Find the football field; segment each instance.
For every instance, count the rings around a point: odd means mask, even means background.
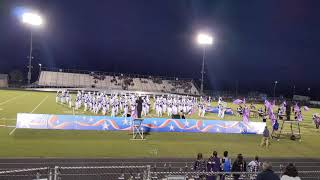
[[[320,157],[320,131],[316,128],[312,121],[311,115],[316,112],[320,113],[320,109],[311,109],[308,111],[303,111],[304,120],[301,124],[302,141],[292,141],[288,139],[281,139],[280,141],[272,140],[271,145],[269,149],[259,147],[261,135],[221,134],[189,133],[152,133],[146,137],[147,141],[130,141],[131,136],[129,132],[85,131],[45,130],[15,129],[16,114],[20,112],[28,113],[55,114],[73,114],[72,110],[65,106],[55,102],[55,97],[56,93],[27,91],[0,90],[0,132],[0,157],[120,157],[124,158],[139,157],[194,157],[199,151],[208,156],[215,150],[220,154],[227,149],[232,156],[241,153],[245,156],[253,156],[257,155],[267,157]],[[241,120],[241,117],[226,115],[226,120]],[[216,114],[206,115],[206,119],[218,119]],[[76,114],[84,114],[93,115],[88,112],[85,113],[81,110],[73,112]],[[188,118],[199,119],[196,113]],[[228,106],[234,109],[237,107],[228,102]],[[155,113],[151,113],[150,117],[155,117]],[[252,121],[262,121],[253,118]]]

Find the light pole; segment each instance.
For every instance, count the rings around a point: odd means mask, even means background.
[[[198,44],[200,44],[203,48],[202,64],[201,75],[201,82],[200,93],[203,94],[203,90],[204,76],[205,59],[206,51],[206,47],[210,45],[212,45],[213,41],[213,39],[210,35],[204,34],[200,34],[202,33],[198,34],[197,39]]]
[[[31,29],[30,34],[30,43],[29,58],[29,62],[27,67],[28,69],[28,74],[27,76],[28,80],[28,84],[32,83],[31,82],[31,78],[32,66],[32,60],[33,56],[32,58],[33,44],[33,34]]]
[[[273,96],[275,100],[276,87],[278,83],[278,81],[274,81],[274,87]]]
[[[41,73],[42,68],[42,64],[38,64],[39,66],[39,73]]]
[[[22,22],[29,25],[33,27],[37,27],[42,25],[43,24],[43,20],[41,16],[36,13],[31,12],[27,12],[22,15]],[[27,65],[28,71],[27,77],[28,81],[28,84],[32,83],[31,82],[31,78],[32,64],[32,60],[33,42],[33,37],[32,28],[30,31],[30,43],[29,58],[28,67]]]

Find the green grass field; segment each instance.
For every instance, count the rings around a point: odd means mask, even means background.
[[[307,112],[303,112],[305,119],[301,125],[302,142],[286,139],[281,139],[280,141],[272,140],[271,148],[267,149],[259,147],[261,136],[257,135],[223,134],[182,133],[152,133],[148,135],[146,141],[130,141],[130,136],[129,132],[78,131],[18,129],[11,135],[8,134],[15,128],[11,127],[0,127],[0,157],[129,157],[194,157],[196,153],[201,152],[208,156],[214,149],[220,153],[227,149],[233,157],[240,152],[249,157],[257,155],[265,157],[320,157],[320,132],[317,128],[316,130],[311,118],[312,113],[316,112],[320,113],[320,109],[311,109]],[[55,93],[26,91],[0,90],[0,125],[14,126],[17,112],[36,113],[59,114],[72,114],[71,110],[65,106],[55,103]],[[226,116],[225,120],[239,120],[242,118],[235,116]],[[217,114],[209,114],[205,119],[218,119]],[[195,118],[199,119],[196,114],[187,118]],[[86,114],[81,111],[76,111],[75,114]],[[235,106],[228,103],[233,109]]]

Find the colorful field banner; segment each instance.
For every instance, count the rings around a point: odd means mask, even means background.
[[[218,114],[219,110],[219,108],[217,107],[208,107],[204,110],[208,113],[214,113]],[[225,115],[233,115],[233,112],[231,108],[226,108],[225,113]]]
[[[131,118],[118,117],[96,116],[74,115],[63,115],[43,114],[39,114],[17,113],[17,119],[16,128],[41,129],[51,129],[74,130],[85,130],[122,131],[130,131],[132,122]],[[253,122],[245,123],[241,121],[213,120],[176,119],[153,118],[147,118],[143,120],[142,126],[145,132],[190,132],[213,133],[227,133],[250,134],[262,134],[266,123],[258,122]]]

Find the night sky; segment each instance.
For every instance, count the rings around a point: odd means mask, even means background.
[[[320,99],[320,59],[320,1],[302,0],[168,0],[53,0],[28,0],[22,1],[0,0],[0,73],[8,73],[13,70],[18,69],[25,71],[28,59],[30,28],[20,22],[19,13],[22,8],[31,8],[40,12],[45,18],[45,27],[38,29],[33,29],[34,35],[34,65],[40,63],[47,67],[64,68],[97,71],[131,73],[186,77],[196,79],[200,78],[202,55],[202,48],[196,44],[196,33],[201,32],[211,33],[215,39],[215,43],[207,49],[206,64],[206,87],[215,90],[227,90],[234,91],[237,83],[240,92],[261,91],[272,94],[273,81],[279,81],[277,94],[291,95],[294,84],[298,93],[302,95],[308,95],[307,88],[311,87],[311,93],[314,98]]]

